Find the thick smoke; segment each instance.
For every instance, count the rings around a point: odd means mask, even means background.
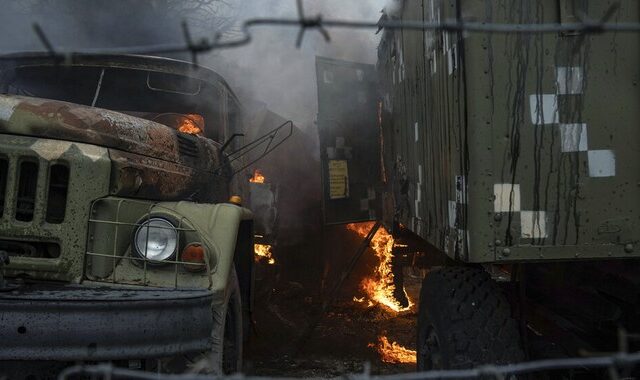
[[[293,18],[297,16],[296,2],[292,0],[104,0],[0,0],[0,23],[2,30],[0,49],[1,53],[45,49],[32,29],[34,22],[40,25],[55,48],[62,50],[76,50],[156,44],[179,43],[183,41],[181,22],[187,19],[194,35],[212,37],[218,30],[226,31],[230,23],[237,26],[247,19],[257,17],[278,17]],[[377,38],[373,30],[330,29],[332,41],[328,44],[314,29],[307,32],[301,49],[295,49],[297,28],[265,26],[252,29],[254,40],[249,46],[207,54],[201,62],[218,70],[243,97],[263,102],[270,108],[284,117],[295,121],[301,126],[312,126],[316,111],[315,83],[315,55],[321,55],[339,59],[374,63]],[[304,2],[307,15],[321,14],[325,18],[351,19],[376,21],[387,0],[334,0],[312,1],[308,0]],[[235,33],[227,32],[222,38],[233,38]],[[189,58],[187,53],[178,58]]]
[[[205,62],[224,75],[242,95],[265,103],[270,109],[296,122],[299,127],[306,128],[313,126],[317,110],[315,75],[315,57],[319,55],[338,59],[368,63],[375,63],[378,38],[374,30],[330,29],[331,41],[327,43],[316,30],[308,30],[300,50],[295,47],[298,29],[293,27],[267,26],[252,29],[253,41],[250,45],[236,49],[221,51],[211,55]],[[324,0],[322,1],[308,1],[304,3],[306,14],[311,16],[320,14],[326,19],[362,20],[377,21],[386,0]],[[239,18],[239,22],[254,17],[274,17],[293,18],[297,17],[297,9],[294,0],[243,0],[243,7]]]

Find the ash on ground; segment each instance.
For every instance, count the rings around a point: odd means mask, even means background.
[[[405,271],[405,289],[415,304],[409,311],[397,313],[379,304],[370,305],[369,301],[355,302],[349,287],[343,291],[310,334],[308,328],[319,316],[322,303],[321,296],[311,297],[306,295],[303,286],[295,282],[279,282],[269,290],[263,289],[263,295],[256,298],[254,317],[255,328],[245,354],[245,365],[244,372],[250,375],[300,377],[332,377],[350,373],[363,372],[366,363],[370,363],[371,374],[388,374],[415,371],[415,363],[392,363],[384,362],[378,349],[380,338],[385,337],[391,342],[395,342],[409,350],[415,350],[415,339],[417,303],[422,276],[408,268]]]

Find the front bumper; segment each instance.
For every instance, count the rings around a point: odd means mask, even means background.
[[[181,353],[206,350],[211,344],[213,294],[209,290],[191,289],[186,290],[77,285],[28,285],[9,292],[0,292],[0,360],[103,360],[136,359],[172,356]]]

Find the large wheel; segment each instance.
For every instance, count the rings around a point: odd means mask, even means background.
[[[524,356],[517,324],[511,316],[510,305],[502,291],[486,272],[480,269],[461,267],[448,267],[430,272],[423,282],[421,291],[418,318],[417,365],[419,371],[443,369],[458,369],[469,368],[485,364],[504,364],[522,361]]]
[[[230,374],[241,371],[242,367],[243,345],[243,315],[240,289],[235,269],[232,268],[225,293],[224,307],[213,307],[213,327],[211,336],[212,348],[204,352],[182,355],[161,361],[162,372],[169,373],[195,373],[219,375],[224,374]]]

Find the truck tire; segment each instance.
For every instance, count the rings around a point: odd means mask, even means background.
[[[230,293],[227,302],[227,308],[223,324],[223,334],[222,357],[220,361],[222,365],[222,374],[231,374],[242,371],[244,334],[243,310],[240,287],[235,270],[233,268],[230,277]]]
[[[470,368],[485,364],[503,364],[524,361],[524,355],[517,323],[511,316],[510,305],[502,291],[486,272],[480,269],[463,267],[446,267],[429,273],[423,282],[421,291],[418,318],[417,365],[419,371],[446,369],[459,369]]]

